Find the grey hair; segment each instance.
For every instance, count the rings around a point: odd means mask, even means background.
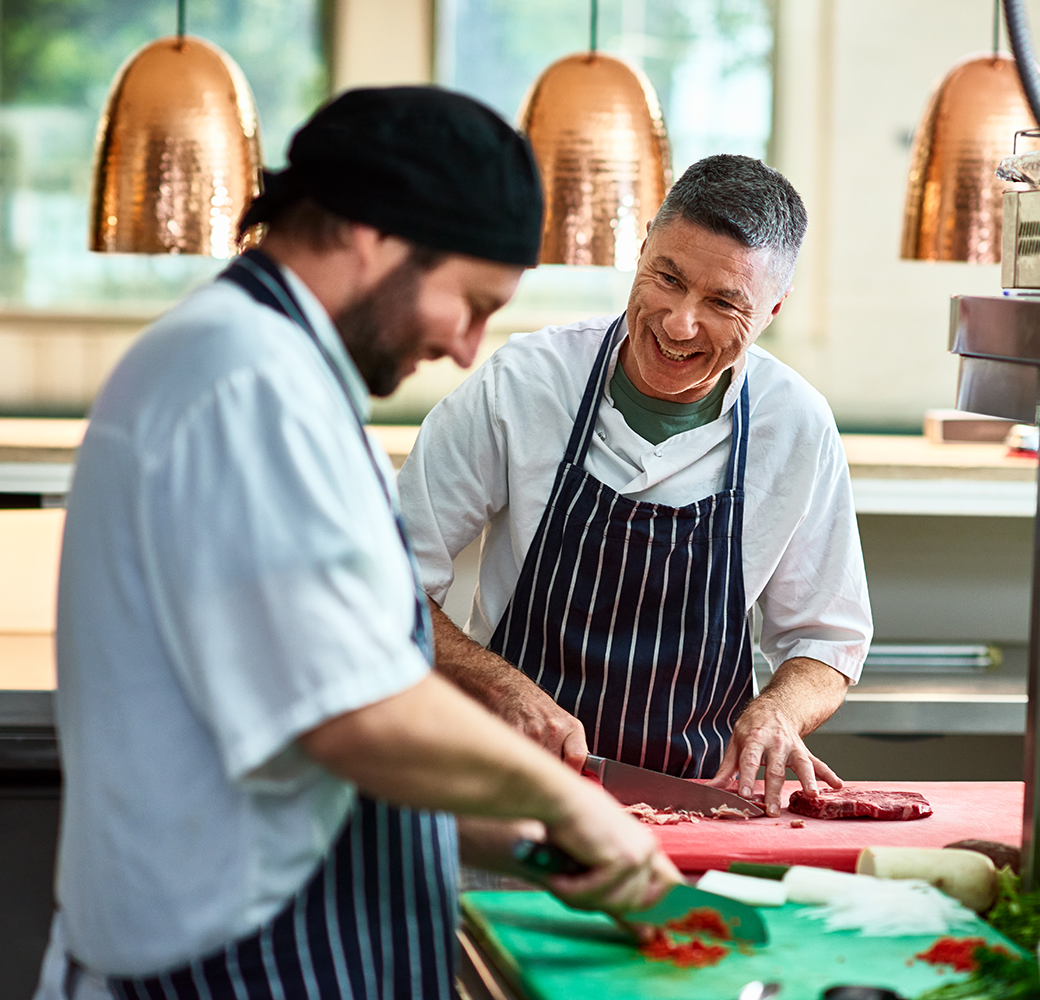
[[[798,254],[807,226],[806,210],[798,193],[782,174],[754,158],[732,154],[717,154],[700,160],[689,167],[672,187],[654,219],[651,229],[664,226],[681,217],[714,233],[731,237],[747,248],[773,250],[772,271],[778,282],[778,290],[787,291],[790,287]]]

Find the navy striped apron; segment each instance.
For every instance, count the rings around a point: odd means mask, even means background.
[[[454,996],[454,954],[457,917],[458,850],[454,818],[447,814],[400,808],[361,795],[333,848],[307,883],[276,916],[252,934],[177,969],[149,977],[109,979],[109,987],[120,1000],[333,1000],[350,997],[368,1000],[405,1000],[409,998],[448,1000]],[[416,582],[415,641],[432,664],[433,650],[429,610],[403,526],[370,448],[361,421],[340,372],[306,318],[279,269],[264,254],[251,249],[219,276],[240,285],[260,302],[288,316],[309,334],[343,388],[408,552]]]
[[[523,565],[515,590],[488,646],[530,677],[583,724],[592,754],[685,777],[711,776],[717,771],[736,717],[753,694],[751,640],[742,569],[743,491],[748,439],[749,397],[746,377],[733,413],[732,444],[724,491],[680,508],[633,500],[612,490],[585,471],[584,466],[621,319],[609,327],[587,383],[563,461],[559,465],[551,495]]]

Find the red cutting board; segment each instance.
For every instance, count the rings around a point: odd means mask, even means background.
[[[1020,782],[846,782],[846,787],[920,792],[932,806],[933,816],[912,821],[824,820],[798,816],[785,809],[791,792],[800,786],[797,781],[787,781],[781,796],[782,809],[778,818],[763,817],[751,820],[711,820],[652,828],[666,852],[684,873],[727,868],[732,861],[809,865],[853,872],[859,852],[869,846],[941,847],[962,839],[990,840],[1017,846],[1021,844],[1024,785]],[[804,820],[804,828],[791,828],[791,820]]]

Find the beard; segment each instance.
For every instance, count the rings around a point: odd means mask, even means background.
[[[368,294],[333,318],[334,325],[372,395],[383,397],[392,394],[406,375],[406,359],[417,358],[424,334],[416,309],[420,280],[424,271],[410,257],[384,277]]]

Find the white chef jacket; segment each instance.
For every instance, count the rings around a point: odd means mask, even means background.
[[[772,670],[791,657],[812,657],[857,681],[873,630],[847,463],[833,417],[824,398],[789,367],[755,345],[735,368],[718,420],[675,435],[655,446],[631,429],[609,395],[620,344],[614,349],[585,469],[610,488],[634,500],[681,506],[722,491],[732,440],[731,411],[747,378],[751,395],[743,541],[743,571],[748,608],[757,603],[762,615],[761,648]],[[474,374],[430,411],[398,479],[402,505],[428,593],[441,604],[453,579],[453,558],[482,531],[478,581],[466,630],[477,641],[486,645],[505,611],[546,504],[599,346],[612,317],[603,317],[511,337]]]
[[[65,780],[57,891],[61,917],[52,951],[62,942],[96,974],[146,974],[184,962],[254,930],[301,888],[328,850],[351,808],[356,791],[306,757],[293,741],[322,721],[409,688],[428,673],[428,664],[411,639],[415,611],[414,580],[396,525],[341,388],[305,332],[231,283],[218,282],[196,291],[143,335],[116,369],[94,407],[70,494],[60,577],[57,715]],[[364,413],[368,394],[324,310],[298,278],[285,274]]]

